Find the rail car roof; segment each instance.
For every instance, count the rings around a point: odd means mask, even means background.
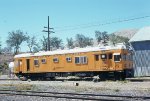
[[[15,58],[27,57],[40,56],[52,55],[63,54],[78,53],[89,52],[99,51],[103,50],[107,50],[120,49],[126,49],[126,46],[122,44],[119,44],[115,46],[108,46],[94,47],[79,48],[70,49],[62,50],[48,51],[43,51],[35,53],[27,53],[15,55],[14,59]]]

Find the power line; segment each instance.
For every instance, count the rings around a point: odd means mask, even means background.
[[[84,29],[85,28],[96,27],[101,26],[108,25],[116,23],[119,23],[132,21],[142,19],[149,18],[150,16],[149,15],[147,16],[135,17],[133,18],[125,19],[113,21],[111,21],[99,24],[94,24],[88,25],[84,24],[76,26],[71,28],[67,28],[67,27],[71,27],[72,26],[67,26],[66,25],[66,29],[61,29],[63,30],[59,29],[61,30],[57,30],[54,32],[58,32],[71,30]],[[60,27],[55,27],[58,28]]]

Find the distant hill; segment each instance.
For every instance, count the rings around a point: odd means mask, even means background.
[[[119,36],[128,37],[130,40],[134,35],[134,34],[138,32],[139,29],[124,29],[126,30],[122,30],[114,32],[114,34]]]

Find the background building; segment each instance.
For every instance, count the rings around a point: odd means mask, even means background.
[[[130,40],[129,42],[130,42],[133,48],[133,54],[134,52],[133,56],[134,64],[133,63],[134,69],[134,75],[137,76],[150,76],[150,25],[149,27],[145,27],[140,29]]]

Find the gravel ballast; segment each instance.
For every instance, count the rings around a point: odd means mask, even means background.
[[[19,90],[26,90],[43,91],[60,92],[65,93],[63,92],[70,93],[78,93],[103,94],[116,95],[120,95],[145,96],[150,96],[150,82],[138,82],[120,81],[109,81],[97,82],[95,83],[91,81],[29,81],[0,81],[0,89],[4,89]],[[70,99],[65,99],[47,98],[39,97],[21,96],[16,96],[0,95],[0,97],[1,101],[57,101],[66,101],[66,100],[70,101]],[[76,86],[76,84],[77,83],[80,85]],[[79,101],[74,99],[73,101]]]

